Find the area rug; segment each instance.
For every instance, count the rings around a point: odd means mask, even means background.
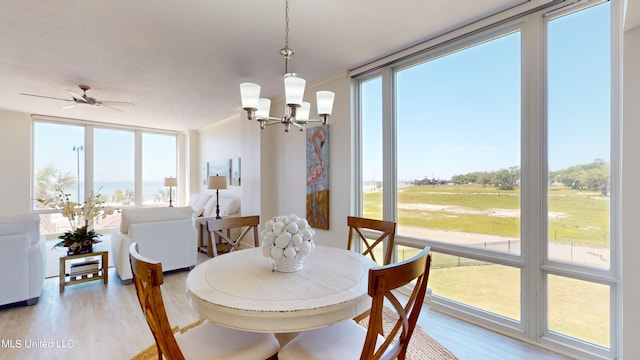
[[[428,335],[417,325],[408,347],[406,359],[411,360],[433,359],[442,360],[457,360],[458,358],[451,352]],[[158,358],[155,343],[132,358],[132,360],[154,360]],[[386,333],[391,330],[394,323],[394,313],[392,310],[385,308],[383,314],[383,328]],[[200,324],[203,320],[202,319],[182,329],[174,327],[174,333],[183,333],[191,328]],[[368,318],[361,320],[360,324],[366,327],[368,322]]]

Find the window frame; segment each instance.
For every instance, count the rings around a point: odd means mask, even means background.
[[[33,195],[34,187],[35,166],[34,159],[35,132],[33,130],[36,123],[52,123],[61,125],[78,126],[84,128],[84,180],[84,194],[90,194],[94,189],[94,129],[101,129],[123,131],[131,131],[134,135],[134,186],[135,200],[133,204],[121,207],[143,206],[142,187],[142,134],[151,134],[172,136],[175,137],[176,149],[176,165],[175,174],[178,175],[179,161],[179,134],[177,131],[139,127],[99,122],[64,118],[52,117],[40,115],[32,115],[31,148],[31,192]],[[31,211],[37,214],[46,214],[59,212],[56,210],[34,208],[32,201],[30,205]]]
[[[362,217],[362,175],[360,130],[362,126],[360,84],[378,77],[382,77],[383,165],[383,219],[397,222],[397,173],[394,160],[397,156],[395,114],[395,73],[403,69],[497,37],[515,31],[521,31],[521,85],[521,180],[521,233],[522,249],[519,255],[467,248],[435,241],[396,235],[396,245],[420,248],[428,245],[436,252],[518,268],[521,272],[521,320],[517,322],[442,298],[430,296],[431,308],[468,319],[483,326],[527,340],[557,351],[598,357],[615,358],[621,349],[621,292],[619,281],[621,275],[620,222],[621,156],[620,51],[622,4],[617,0],[595,0],[591,1],[568,1],[550,4],[546,8],[527,11],[516,17],[504,15],[493,18],[492,25],[473,24],[403,52],[403,57],[377,60],[374,65],[352,70],[354,102],[354,153],[357,172],[353,178],[354,199],[352,213]],[[547,259],[547,189],[546,80],[546,22],[563,15],[609,1],[611,8],[611,69],[610,208],[609,212],[611,265],[609,269],[595,268]],[[557,275],[610,286],[610,348],[606,349],[548,331],[546,321],[547,274]]]

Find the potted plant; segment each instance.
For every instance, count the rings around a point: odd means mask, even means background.
[[[101,242],[99,238],[101,234],[96,233],[93,227],[96,221],[114,213],[114,209],[107,209],[103,206],[105,201],[99,193],[92,192],[85,200],[82,204],[77,203],[70,200],[71,194],[66,193],[61,190],[57,190],[51,197],[38,199],[39,202],[50,208],[60,210],[63,216],[67,217],[72,229],[59,236],[60,241],[53,246],[55,247],[66,247],[68,254],[79,254],[92,252],[94,244]],[[84,226],[78,226],[80,221],[84,222]]]

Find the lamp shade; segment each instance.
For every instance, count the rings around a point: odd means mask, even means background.
[[[289,73],[285,75],[284,81],[285,89],[286,105],[302,105],[303,98],[306,81],[292,73]]]
[[[298,120],[305,121],[309,120],[310,110],[311,104],[308,102],[302,102],[302,106],[297,110],[297,114],[296,119]]]
[[[242,106],[245,109],[257,109],[259,105],[260,85],[253,83],[241,83],[240,87]]]
[[[226,177],[224,176],[219,176],[215,175],[217,176],[209,176],[208,179],[208,189],[225,189],[227,188],[227,184]]]
[[[256,117],[260,119],[269,117],[270,113],[271,100],[266,98],[260,98],[256,113]]]
[[[316,95],[317,99],[317,104],[318,114],[323,115],[331,115],[334,101],[335,93],[330,91],[317,91]]]
[[[168,178],[164,178],[164,186],[177,186],[177,178],[169,177]]]

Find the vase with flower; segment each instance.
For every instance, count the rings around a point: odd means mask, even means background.
[[[105,201],[100,193],[93,192],[85,199],[83,203],[78,203],[71,200],[71,194],[65,192],[61,190],[57,190],[54,194],[47,198],[38,199],[39,202],[50,208],[60,210],[63,216],[67,217],[72,228],[57,238],[61,240],[55,244],[54,247],[66,247],[68,255],[75,254],[80,254],[93,252],[93,245],[102,241],[99,238],[101,234],[95,232],[94,227],[95,223],[98,219],[102,219],[109,215],[113,214],[114,209],[107,209],[104,205]]]

